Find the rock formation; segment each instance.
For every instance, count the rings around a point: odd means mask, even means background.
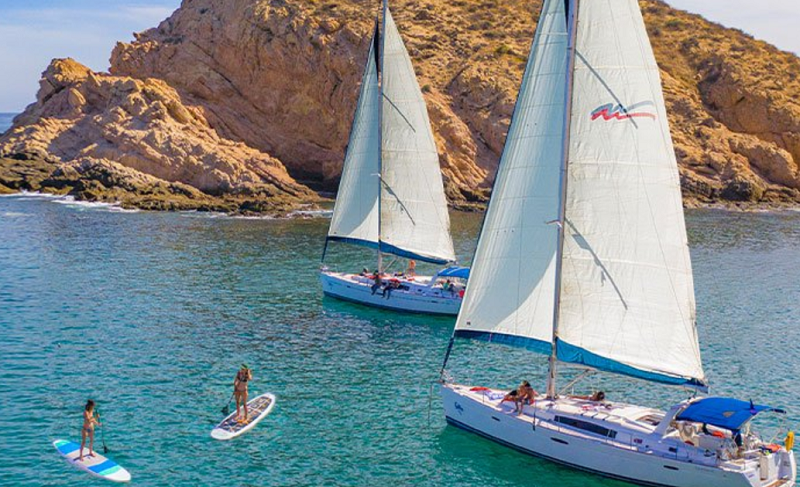
[[[15,128],[0,138],[0,153],[85,167],[102,160],[105,168],[126,167],[170,185],[181,183],[203,195],[256,194],[296,201],[314,198],[307,188],[334,190],[338,180],[363,64],[378,2],[361,0],[184,0],[180,8],[157,27],[136,35],[136,41],[118,44],[111,56],[111,75],[92,73],[72,61],[55,61],[45,73],[37,102],[15,121]],[[800,58],[655,0],[640,1],[660,66],[687,203],[749,202],[797,204],[800,200]],[[484,201],[491,185],[542,1],[536,0],[392,0],[392,9],[415,65],[436,134],[448,195],[455,204]]]

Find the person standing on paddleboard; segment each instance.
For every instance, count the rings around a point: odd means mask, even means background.
[[[248,398],[248,383],[252,378],[252,372],[246,364],[242,364],[238,372],[234,381],[234,395],[236,403],[236,416],[238,422],[248,422],[248,408],[247,404]],[[240,412],[240,407],[243,406],[244,412],[244,418],[242,419]]]
[[[83,414],[83,425],[81,433],[81,444],[79,454],[77,461],[83,461],[83,452],[87,436],[89,437],[89,456],[94,458],[93,442],[94,444],[94,430],[95,426],[102,426],[98,419],[94,413],[95,404],[93,400],[89,399],[86,404]]]

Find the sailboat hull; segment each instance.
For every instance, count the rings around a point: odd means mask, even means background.
[[[323,271],[320,275],[321,284],[325,295],[342,300],[369,306],[403,312],[454,316],[458,314],[462,300],[459,294],[442,290],[441,286],[429,286],[431,277],[418,276],[412,281],[402,279],[398,281],[404,289],[396,289],[384,294],[382,290],[378,289],[373,293],[371,279],[357,275],[327,271]]]
[[[737,465],[727,461],[725,467],[715,464],[716,459],[700,453],[698,458],[692,458],[688,448],[675,444],[673,454],[670,445],[659,444],[655,449],[664,447],[665,455],[646,448],[640,443],[635,443],[636,432],[627,436],[620,430],[614,440],[574,431],[553,421],[554,415],[559,408],[548,401],[536,406],[526,406],[524,414],[518,416],[513,410],[513,405],[486,398],[463,386],[445,385],[441,390],[446,417],[449,424],[482,436],[522,452],[580,470],[641,485],[660,487],[790,487],[794,485],[795,466],[793,454],[784,452],[781,456],[764,457],[773,464],[761,465],[758,460]],[[588,416],[573,414],[572,417],[584,418]],[[597,415],[592,411],[588,417]],[[649,441],[643,433],[644,442]]]

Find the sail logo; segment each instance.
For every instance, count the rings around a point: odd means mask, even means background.
[[[643,101],[627,106],[620,104],[611,103],[603,105],[592,111],[591,116],[592,121],[602,118],[603,121],[618,120],[624,120],[636,118],[649,118],[655,120],[657,117],[655,113],[655,103],[651,101]]]

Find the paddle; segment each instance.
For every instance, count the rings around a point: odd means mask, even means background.
[[[230,408],[229,410],[230,403],[234,396],[234,393],[232,393],[225,405],[221,410],[224,416],[228,416],[230,413]]]
[[[110,451],[109,450],[106,445],[104,437],[104,432],[105,428],[106,427],[102,426],[100,427],[101,433],[101,440],[103,448],[103,453],[106,454]],[[101,419],[99,410],[97,410],[97,413],[98,423]]]

